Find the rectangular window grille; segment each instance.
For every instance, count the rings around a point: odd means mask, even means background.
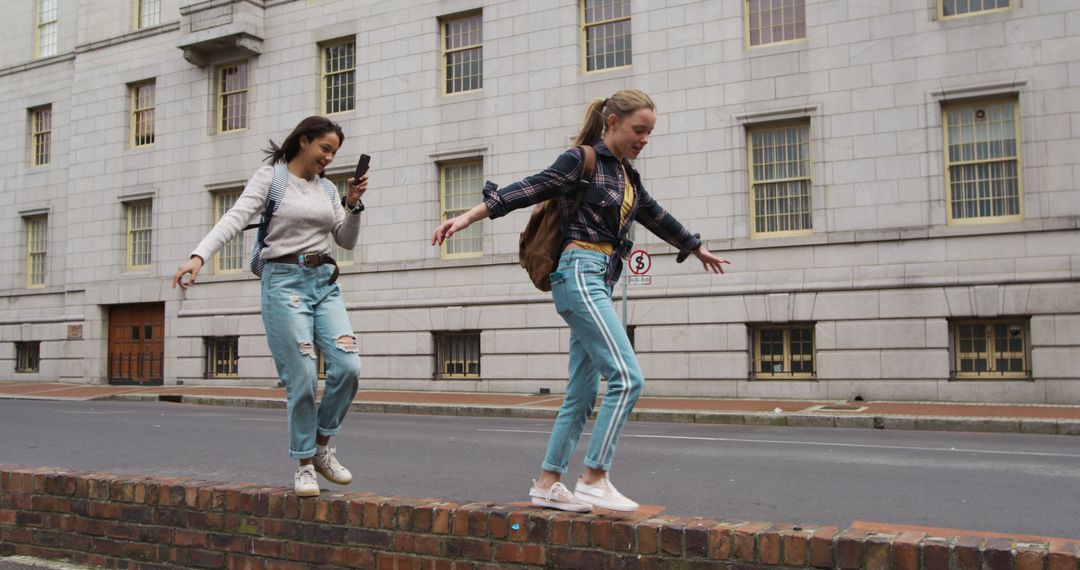
[[[322,69],[323,101],[324,113],[331,114],[349,111],[355,109],[356,89],[356,41],[346,40],[322,46]]]
[[[155,98],[156,86],[155,82],[151,81],[130,86],[131,104],[131,115],[130,119],[131,129],[131,146],[136,147],[153,144],[155,140]]]
[[[581,6],[582,14],[582,30],[586,71],[596,71],[632,65],[631,6],[630,0],[582,0]]]
[[[1015,100],[951,103],[944,108],[945,125],[949,223],[959,223],[1012,221],[1022,219],[1021,161],[1018,140],[1019,127],[1017,114],[1018,104]]]
[[[250,259],[248,253],[245,249],[244,234],[240,233],[224,244],[215,257],[215,273],[228,273],[242,271],[245,267],[245,262]],[[215,222],[225,215],[239,197],[242,191],[238,189],[213,193],[214,215]]]
[[[31,132],[32,166],[41,166],[49,164],[51,159],[51,105],[47,105],[30,111],[31,119]]]
[[[806,38],[806,13],[805,0],[745,0],[744,11],[746,19],[746,29],[749,47],[797,40]]]
[[[946,17],[959,16],[991,11],[996,11],[1010,8],[1011,4],[1010,0],[939,0],[939,16]]]
[[[781,326],[769,325],[754,326],[754,379],[811,379],[815,378],[814,355],[814,324],[794,324]]]
[[[752,237],[768,234],[772,236],[809,234],[812,230],[810,137],[808,122],[803,124],[751,129],[749,138],[751,198],[753,220]]]
[[[244,129],[247,127],[248,113],[247,107],[248,99],[248,66],[246,62],[221,67],[218,72],[218,79],[217,92],[218,96],[219,132],[226,132]]]
[[[28,251],[27,260],[28,288],[40,287],[45,286],[47,251],[47,216],[36,216],[26,219]]]
[[[964,379],[981,378],[1026,378],[1030,376],[1028,361],[1028,324],[1026,320],[987,320],[983,321],[957,321],[952,323],[955,352],[955,377]]]
[[[30,342],[16,342],[16,355],[15,372],[22,373],[30,373],[39,371],[40,361],[40,341],[32,341]]]
[[[223,378],[236,377],[238,373],[238,337],[204,337],[206,359],[205,364],[205,378]]]
[[[434,333],[436,349],[436,378],[480,378],[480,331],[472,332],[446,332]]]
[[[482,28],[482,14],[472,14],[442,21],[443,44],[444,52],[445,94],[451,94],[480,89],[483,85]]]
[[[450,219],[466,211],[482,200],[483,170],[482,160],[440,165],[440,192],[441,220]],[[442,258],[471,257],[483,255],[482,222],[477,222],[444,242],[442,250]]]
[[[38,0],[37,7],[37,20],[36,37],[37,57],[42,58],[57,55],[58,51],[58,0]]]
[[[152,201],[143,201],[126,204],[128,241],[127,251],[128,269],[149,267],[151,261],[152,229]]]

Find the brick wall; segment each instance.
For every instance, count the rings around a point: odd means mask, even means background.
[[[362,493],[325,493],[317,499],[297,499],[289,488],[215,483],[164,477],[123,478],[108,474],[0,465],[0,554],[70,559],[83,564],[141,569],[171,566],[242,569],[288,569],[337,567],[413,570],[440,569],[608,568],[649,569],[806,568],[926,570],[1079,570],[1080,542],[1029,542],[1003,538],[985,539],[969,536],[930,536],[915,531],[886,534],[832,527],[815,528],[760,522],[731,522],[700,518],[639,515],[575,515],[519,505],[457,504],[437,500],[384,497]]]

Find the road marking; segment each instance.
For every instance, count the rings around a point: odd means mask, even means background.
[[[912,446],[877,445],[807,441],[794,441],[692,436],[670,436],[664,435],[630,434],[623,433],[622,438],[660,439],[704,441],[744,443],[759,443],[789,445],[859,448],[895,450],[944,452],[1047,457],[1073,458],[1080,459],[1080,454],[1071,454],[1039,452],[1005,451],[999,450],[956,448],[940,448]],[[550,434],[551,431],[531,430],[495,429],[478,429],[478,431]],[[581,435],[591,435],[591,433],[584,433]]]

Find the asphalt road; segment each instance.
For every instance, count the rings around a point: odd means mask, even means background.
[[[847,527],[856,521],[1080,538],[1080,438],[1066,436],[730,426],[630,422],[619,445],[611,480],[626,494],[644,504],[665,505],[667,514]],[[272,485],[291,485],[294,464],[287,456],[287,427],[284,411],[161,403],[28,401],[0,400],[0,463],[99,470],[123,474],[154,474]],[[342,433],[334,439],[340,460],[354,472],[351,490],[414,497],[432,497],[459,502],[524,502],[531,477],[537,476],[551,424],[549,420],[374,414],[350,414]],[[580,471],[588,430],[571,462],[568,484]]]

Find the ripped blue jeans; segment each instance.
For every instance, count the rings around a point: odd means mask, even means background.
[[[279,376],[285,385],[290,442],[289,455],[294,459],[307,459],[316,454],[316,435],[332,436],[338,433],[357,389],[361,365],[356,338],[337,284],[327,285],[333,271],[332,264],[309,268],[291,264],[267,262],[262,275],[261,309],[268,343]],[[326,367],[326,381],[321,401],[317,401],[318,375],[316,345],[322,353]]]

